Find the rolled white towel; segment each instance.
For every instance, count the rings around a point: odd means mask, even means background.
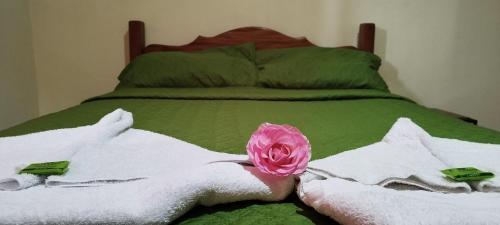
[[[7,178],[0,179],[0,190],[7,191],[15,191],[31,187],[42,183],[44,178],[44,177],[34,175],[30,174],[14,174]]]
[[[375,185],[365,185],[360,183],[337,178],[332,178],[325,180],[314,180],[307,182],[301,182],[298,186],[298,196],[305,204],[310,206],[320,213],[328,216],[345,225],[444,225],[452,224],[459,225],[492,224],[497,224],[500,219],[500,194],[475,192],[469,193],[443,193],[423,191],[401,191],[385,188]]]
[[[219,204],[247,200],[278,201],[283,199],[290,194],[294,186],[294,177],[277,177],[261,173],[257,168],[239,165],[234,163],[213,163],[198,166],[182,167],[166,171],[160,176],[134,181],[94,187],[68,188],[46,188],[39,186],[16,192],[10,193],[0,192],[0,224],[16,224],[25,225],[42,223],[47,224],[146,224],[167,223],[171,222],[197,205],[209,206]]]
[[[102,144],[131,127],[133,123],[132,114],[121,109],[118,109],[105,116],[95,124],[81,127],[52,130],[17,136],[0,138],[0,190],[18,190],[30,187],[39,184],[43,182],[43,177],[24,174],[17,174],[16,168],[20,165],[27,165],[34,163],[69,160],[78,152],[84,149],[90,149],[94,146]]]
[[[133,123],[133,114],[122,109],[116,109],[116,110],[108,114],[103,117],[95,124],[91,128],[91,132],[89,132],[83,141],[90,144],[98,144],[109,141],[127,130],[132,127]]]

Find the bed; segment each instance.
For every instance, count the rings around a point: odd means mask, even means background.
[[[479,142],[500,143],[500,133],[465,122],[419,105],[409,99],[376,89],[313,89],[250,87],[215,87],[209,88],[189,87],[148,88],[142,87],[119,87],[110,93],[88,99],[81,104],[62,111],[40,117],[0,132],[0,136],[12,136],[53,129],[80,126],[94,123],[101,117],[117,108],[122,108],[134,114],[134,128],[142,129],[164,134],[216,151],[245,154],[245,147],[249,137],[259,124],[264,122],[292,124],[300,129],[309,139],[312,146],[312,160],[322,158],[379,141],[398,117],[408,117],[420,125],[434,136],[460,139]],[[272,203],[252,201],[227,204],[210,207],[198,206],[174,222],[176,224],[333,224],[331,219],[318,213],[301,202],[293,194],[284,201]],[[293,38],[269,29],[254,27],[248,27],[231,30],[213,37],[199,37],[191,43],[181,46],[171,46],[154,44],[145,46],[145,24],[140,21],[129,21],[129,51],[131,60],[145,53],[167,51],[196,51],[217,47],[253,42],[258,50],[315,46],[305,38]],[[360,24],[357,47],[349,46],[340,47],[373,53],[375,24]]]

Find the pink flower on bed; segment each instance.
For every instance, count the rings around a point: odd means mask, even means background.
[[[250,159],[257,168],[262,172],[279,176],[286,176],[294,174],[299,174],[305,171],[306,168],[311,156],[311,147],[307,138],[295,127],[288,125],[279,125],[267,123],[263,123],[259,127],[252,135],[247,145],[247,152]]]

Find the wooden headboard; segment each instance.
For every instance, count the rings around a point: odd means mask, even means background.
[[[155,44],[146,45],[145,40],[145,24],[141,21],[129,21],[129,46],[130,60],[144,53],[159,51],[196,51],[216,47],[241,44],[249,42],[255,43],[257,49],[287,48],[292,47],[316,46],[304,37],[297,38],[290,37],[274,30],[260,27],[246,27],[234,29],[211,37],[198,36],[195,40],[190,43],[185,45],[175,46]],[[356,48],[360,50],[373,53],[374,47],[375,24],[371,23],[362,23],[359,27],[357,47],[351,46],[341,46],[348,48]]]

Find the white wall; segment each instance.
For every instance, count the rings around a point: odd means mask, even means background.
[[[358,22],[377,22],[376,52],[385,60],[381,71],[393,92],[407,96],[425,105],[450,110],[472,116],[480,120],[481,125],[500,130],[500,108],[498,101],[500,94],[496,86],[500,81],[500,46],[497,42],[500,38],[500,0],[469,1],[465,0],[252,0],[214,0],[208,1],[190,0],[31,0],[36,68],[38,81],[40,112],[46,114],[74,105],[87,98],[112,90],[117,83],[116,77],[126,63],[126,49],[124,44],[128,19],[139,19],[146,22],[147,43],[185,44],[199,35],[213,35],[235,27],[254,25],[269,27],[293,36],[306,36],[315,43],[322,46],[354,44]]]
[[[29,0],[0,0],[0,130],[32,118],[36,116],[38,111],[37,100],[37,95],[33,55],[32,38],[29,3]]]
[[[420,0],[416,1],[402,0],[352,0],[350,6],[351,10],[350,19],[351,26],[363,21],[371,21],[377,23],[376,48],[375,52],[385,59],[381,72],[393,92],[407,96],[426,106],[440,108],[470,116],[479,120],[480,125],[498,130],[500,130],[500,55],[500,0],[481,0],[477,1],[461,0]]]
[[[142,0],[32,0],[32,13],[36,66],[38,78],[40,112],[44,114],[62,109],[76,104],[85,99],[111,90],[117,83],[116,77],[125,65],[126,54],[124,43],[128,20],[140,19],[146,22],[147,43],[184,44],[191,41],[199,34],[214,35],[232,28],[251,25],[270,27],[294,35],[306,35],[316,42],[325,45],[338,45],[341,40],[336,38],[341,32],[341,21],[344,16],[343,8],[344,2],[340,0],[311,2],[307,0],[248,0],[244,1],[224,0],[205,1],[193,0]]]

